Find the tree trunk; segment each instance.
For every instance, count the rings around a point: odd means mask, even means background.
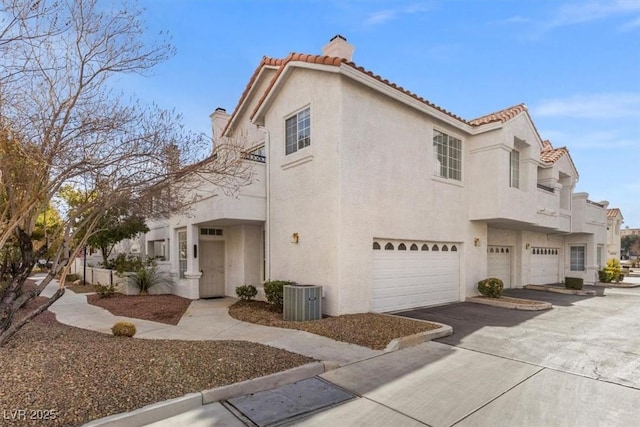
[[[32,319],[49,308],[49,307],[63,295],[65,291],[65,288],[59,288],[53,296],[45,303],[41,306],[31,312],[26,316],[19,321],[13,324],[8,328],[0,333],[0,348],[21,328]]]

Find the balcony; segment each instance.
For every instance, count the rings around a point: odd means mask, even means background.
[[[573,197],[572,209],[573,213],[572,227],[571,231],[575,233],[599,233],[606,229],[607,222],[606,211],[606,205],[588,200],[588,193],[576,193]]]

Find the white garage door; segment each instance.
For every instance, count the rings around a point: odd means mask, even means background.
[[[373,279],[372,308],[374,312],[384,312],[453,302],[459,301],[459,244],[444,242],[415,242],[378,240],[373,242]]]
[[[560,282],[559,271],[559,255],[560,251],[558,248],[544,247],[531,247],[531,284],[551,284]]]
[[[505,246],[488,246],[487,251],[487,255],[488,269],[487,276],[501,279],[503,282],[504,288],[511,288],[511,275],[512,251],[511,247]]]

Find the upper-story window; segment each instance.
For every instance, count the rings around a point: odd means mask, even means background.
[[[310,108],[308,107],[303,110],[286,119],[285,124],[285,135],[286,153],[287,155],[295,152],[310,145],[311,140],[310,131]]]
[[[434,172],[436,176],[461,181],[462,163],[462,159],[461,140],[436,130],[434,130],[433,144],[434,160],[435,165]]]
[[[514,149],[510,153],[510,187],[515,188],[519,188],[520,178],[520,164],[519,155],[520,155],[519,151]]]

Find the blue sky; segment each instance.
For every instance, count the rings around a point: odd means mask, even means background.
[[[542,137],[557,147],[567,146],[581,176],[575,191],[588,192],[592,201],[606,200],[623,211],[625,226],[640,228],[640,0],[574,1],[501,0],[367,1],[341,1],[143,0],[150,35],[169,30],[178,53],[148,75],[123,78],[119,82],[126,91],[133,91],[143,100],[182,112],[187,129],[210,134],[209,114],[218,106],[232,111],[262,56],[283,57],[292,52],[320,54],[322,46],[339,33],[355,46],[354,62],[468,120],[524,101]]]

